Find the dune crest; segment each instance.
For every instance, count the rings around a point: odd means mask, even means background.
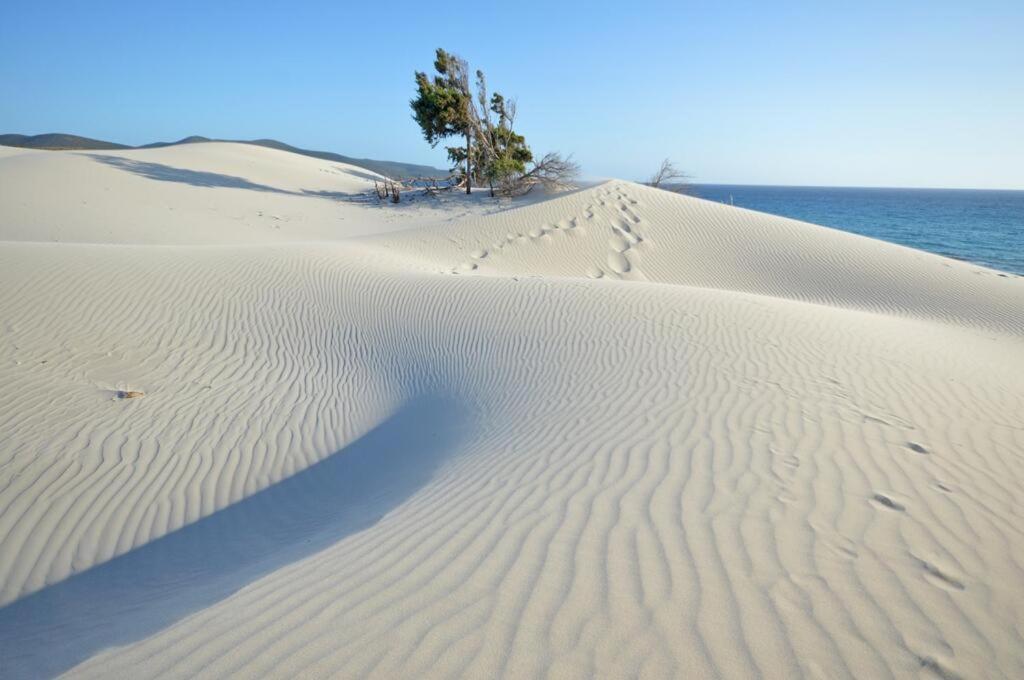
[[[1024,507],[1024,281],[980,267],[824,228],[615,181],[519,207],[476,201],[383,206],[359,200],[373,179],[360,169],[245,145],[197,144],[153,150],[0,153],[0,642],[3,676],[352,677],[1024,677]]]

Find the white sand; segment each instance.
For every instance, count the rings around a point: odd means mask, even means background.
[[[614,181],[514,210],[477,198],[382,206],[349,197],[373,184],[370,172],[245,144],[198,144],[156,150],[76,153],[0,150],[0,674],[6,677],[422,677],[1021,678],[1024,666],[1024,280],[987,269],[815,226]],[[115,399],[117,389],[143,391],[141,399]]]

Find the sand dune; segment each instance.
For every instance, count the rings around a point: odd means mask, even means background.
[[[802,223],[614,181],[518,208],[460,199],[382,207],[358,199],[373,178],[356,168],[245,145],[201,144],[164,149],[89,153],[0,151],[0,654],[4,677],[540,677],[1024,677],[1024,466],[1024,281],[985,268]]]
[[[331,240],[446,221],[475,212],[487,212],[496,208],[477,204],[442,205],[422,202],[386,210],[363,194],[381,176],[358,167],[245,144],[203,143],[142,150],[55,152],[0,147],[4,181],[0,186],[0,202],[3,212],[0,235],[5,240],[41,242],[176,245],[218,244],[229,245]]]

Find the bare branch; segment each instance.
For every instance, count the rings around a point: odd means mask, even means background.
[[[564,191],[575,187],[575,183],[580,171],[579,165],[570,157],[562,157],[558,152],[550,152],[534,163],[532,169],[520,176],[511,178],[500,187],[501,194],[508,196],[524,195],[538,185],[547,191],[552,192]]]
[[[669,158],[665,158],[660,167],[647,183],[647,185],[656,188],[662,188],[662,184],[676,184],[685,186],[689,176],[676,168]]]

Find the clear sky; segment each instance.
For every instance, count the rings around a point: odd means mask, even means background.
[[[519,100],[520,128],[536,152],[556,150],[574,154],[588,176],[643,179],[668,155],[700,182],[779,184],[1024,188],[1024,1],[666,3],[388,2],[208,2],[146,0],[81,2],[0,1],[0,132],[66,132],[132,144],[200,135],[229,138],[271,137],[300,146],[359,156],[445,165],[443,152],[426,145],[408,111],[415,69],[427,70],[438,45],[458,53],[486,72],[492,87]]]

